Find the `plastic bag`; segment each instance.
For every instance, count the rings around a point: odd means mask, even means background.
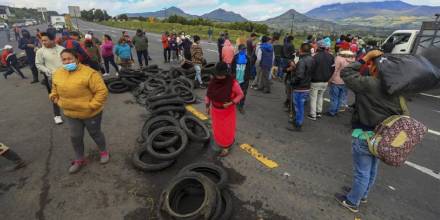
[[[433,89],[440,86],[440,70],[424,57],[417,55],[397,55],[387,54],[375,60],[383,86],[387,93],[391,95],[395,95],[415,93]]]

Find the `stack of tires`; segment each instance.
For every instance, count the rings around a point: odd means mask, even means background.
[[[179,219],[222,220],[229,220],[232,214],[233,208],[231,193],[227,188],[228,174],[223,168],[212,163],[194,163],[183,168],[176,177],[172,179],[162,192],[158,206],[158,213],[159,219],[165,220],[172,219],[181,220]]]
[[[149,78],[149,75],[142,71],[131,70],[129,69],[120,70],[119,77],[115,78],[109,78],[104,80],[107,86],[108,90],[112,93],[122,93],[133,90],[133,89],[138,87],[139,85],[140,84]]]
[[[141,135],[138,140],[141,147],[134,152],[132,160],[134,167],[145,172],[158,171],[164,169],[172,165],[176,160],[185,150],[188,144],[203,144],[204,147],[209,143],[211,135],[209,129],[206,124],[193,116],[185,115],[178,119],[173,115],[168,115],[157,115],[148,119],[143,126]]]

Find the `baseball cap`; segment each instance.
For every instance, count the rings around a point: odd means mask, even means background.
[[[12,49],[14,48],[10,45],[5,45],[4,48],[6,50]]]
[[[86,34],[85,37],[86,40],[91,40],[92,39],[92,35],[88,34]]]

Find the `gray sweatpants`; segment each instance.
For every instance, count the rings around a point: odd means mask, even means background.
[[[270,86],[270,82],[269,78],[271,73],[271,71],[263,68],[261,68],[261,78],[258,85],[259,89],[263,90],[265,92],[269,92],[271,91]]]
[[[105,136],[101,130],[101,126],[102,112],[97,115],[91,118],[87,119],[78,119],[72,118],[65,116],[68,122],[70,127],[70,132],[71,140],[76,156],[76,160],[80,160],[84,158],[84,128],[87,128],[89,134],[98,146],[100,151],[106,151],[106,147]]]

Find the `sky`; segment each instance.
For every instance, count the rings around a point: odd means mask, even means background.
[[[302,13],[306,12],[322,5],[341,2],[341,3],[352,2],[370,2],[376,0],[243,0],[239,1],[235,0],[0,0],[0,5],[6,5],[18,7],[45,7],[49,10],[53,10],[66,14],[68,5],[80,6],[81,10],[85,9],[98,8],[104,9],[108,11],[110,15],[116,15],[124,13],[155,11],[173,6],[179,7],[187,13],[191,14],[200,15],[211,11],[220,8],[238,13],[249,20],[253,20],[257,21],[277,16],[290,9],[294,9]],[[402,0],[405,2],[416,5],[423,5],[440,6],[440,0]]]

